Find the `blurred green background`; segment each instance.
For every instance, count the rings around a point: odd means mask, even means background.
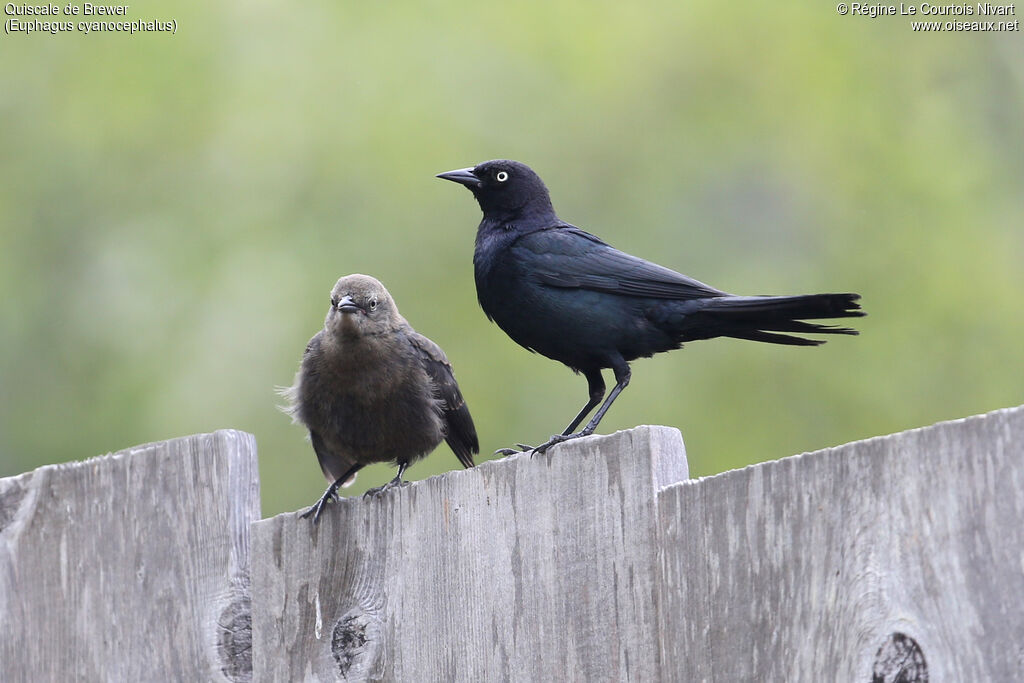
[[[828,3],[610,2],[277,2],[133,2],[128,19],[177,19],[178,34],[2,35],[0,44],[0,477],[161,439],[231,427],[257,435],[265,516],[311,504],[325,485],[304,431],[276,409],[275,385],[290,385],[306,341],[320,328],[335,278],[354,271],[372,274],[386,283],[409,322],[439,343],[452,359],[487,453],[517,441],[536,443],[562,428],[586,400],[586,382],[560,365],[522,350],[485,319],[476,302],[470,258],[479,211],[470,194],[433,174],[500,156],[525,161],[546,179],[560,215],[626,250],[739,294],[859,291],[870,316],[856,322],[863,334],[809,350],[718,339],[634,364],[633,381],[601,426],[604,433],[648,422],[681,428],[695,476],[1024,402],[1024,265],[1024,41],[1019,33],[913,33],[906,18],[840,17]],[[457,467],[455,457],[445,446],[409,471],[413,480]],[[351,495],[390,479],[394,470],[382,464],[363,471]]]

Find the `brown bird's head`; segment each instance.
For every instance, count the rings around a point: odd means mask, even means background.
[[[325,320],[325,329],[330,333],[344,337],[354,337],[379,334],[392,330],[402,322],[395,303],[386,288],[375,278],[360,274],[353,274],[342,277],[338,280],[331,292],[331,305]]]

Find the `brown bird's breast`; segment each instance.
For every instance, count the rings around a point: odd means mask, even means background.
[[[416,355],[408,352],[401,346],[402,339],[367,338],[324,349],[324,356],[304,375],[302,386],[303,420],[311,430],[320,434],[328,448],[357,463],[388,462],[410,462],[426,455],[436,447],[444,437],[440,400],[436,396],[433,384]]]

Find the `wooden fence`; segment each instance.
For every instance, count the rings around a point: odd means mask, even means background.
[[[46,467],[0,481],[0,681],[287,681],[310,680],[484,681],[844,681],[865,682],[1024,681],[1024,413],[1024,406],[833,448],[689,481],[682,440],[676,429],[649,426],[560,445],[543,456],[520,455],[439,476],[369,499],[355,498],[330,506],[318,528],[292,513],[260,520],[255,440],[245,433],[225,431],[143,446],[79,463]]]

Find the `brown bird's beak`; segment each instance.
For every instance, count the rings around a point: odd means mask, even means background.
[[[473,172],[473,168],[464,168],[437,174],[437,177],[464,185],[468,187],[480,187],[482,183],[480,179]]]
[[[346,313],[352,313],[362,310],[354,301],[351,296],[347,295],[339,300],[335,307],[339,312]]]

